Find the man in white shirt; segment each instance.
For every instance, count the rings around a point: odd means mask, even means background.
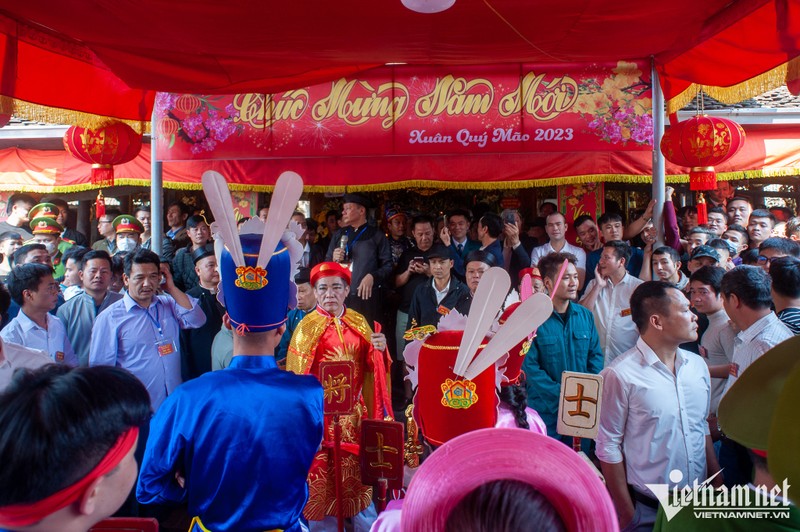
[[[594,278],[589,283],[580,304],[592,311],[600,339],[601,347],[604,353],[606,367],[617,357],[633,347],[639,335],[638,331],[631,317],[630,299],[633,292],[643,281],[628,273],[626,267],[631,255],[631,248],[625,241],[615,240],[604,244]]]
[[[3,340],[46,352],[56,363],[64,364],[74,367],[78,365],[78,360],[69,340],[63,323],[49,312],[57,306],[60,289],[59,284],[54,280],[52,268],[43,264],[31,263],[14,266],[8,278],[8,288],[12,298],[21,308],[19,313],[0,333]]]
[[[576,258],[576,266],[579,278],[579,287],[583,285],[586,272],[586,254],[583,249],[570,243],[566,239],[566,234],[568,226],[565,216],[558,211],[547,216],[546,220],[545,231],[550,239],[549,243],[534,248],[531,254],[531,266],[536,267],[539,261],[543,256],[556,252],[560,253],[563,252],[573,254]]]
[[[683,293],[670,284],[660,281],[649,281],[638,287],[631,297],[631,313],[640,334],[635,347],[619,357],[600,374],[604,377],[603,399],[596,451],[623,530],[651,530],[655,521],[658,505],[648,484],[667,484],[670,488],[691,485],[695,480],[701,482],[719,471],[706,420],[710,398],[710,381],[708,369],[699,357],[678,347],[682,343],[695,340],[697,336],[696,316],[690,310],[689,302]],[[723,478],[719,474],[711,483],[720,486]]]
[[[688,291],[691,303],[697,312],[707,317],[709,323],[699,341],[699,353],[709,367],[711,379],[711,404],[708,418],[710,431],[715,442],[721,438],[717,422],[717,410],[728,376],[733,353],[734,341],[736,334],[724,309],[721,294],[721,282],[726,270],[720,267],[703,266],[692,274]]]
[[[723,392],[723,396],[750,365],[767,351],[773,347],[792,337],[792,333],[771,310],[771,279],[763,269],[753,266],[741,265],[726,273],[722,280],[721,289],[724,308],[733,323],[740,332],[735,336],[730,374]],[[720,461],[726,472],[726,485],[743,485],[749,482],[752,464],[746,449],[742,446],[730,440],[723,440],[720,452]]]

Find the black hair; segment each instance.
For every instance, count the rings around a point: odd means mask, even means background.
[[[677,288],[674,284],[662,281],[646,281],[636,288],[631,296],[630,305],[632,321],[635,323],[640,334],[645,333],[650,317],[655,314],[669,315],[669,308],[671,303],[669,290]]]
[[[81,264],[80,268],[82,272],[86,267],[89,261],[97,259],[103,260],[107,261],[109,265],[109,269],[113,269],[113,262],[111,257],[107,251],[103,250],[90,250],[84,254],[81,260]]]
[[[607,223],[618,222],[622,223],[623,219],[620,213],[611,211],[613,212],[606,212],[601,215],[598,219],[598,225],[601,229],[603,225]]]
[[[497,265],[495,257],[491,254],[485,251],[481,250],[474,250],[467,254],[466,258],[464,260],[464,264],[465,266],[471,262],[476,262],[474,261],[485,263],[491,267]]]
[[[426,223],[431,225],[431,226],[435,231],[435,224],[434,220],[431,216],[423,214],[414,216],[411,220],[410,225],[413,232],[414,227],[418,224],[422,224]]]
[[[578,227],[587,221],[591,221],[594,225],[595,221],[590,215],[584,214],[579,216],[573,220],[573,227],[576,228]]]
[[[202,223],[208,224],[207,220],[203,216],[199,215],[193,215],[188,217],[185,224],[188,229],[196,227]]]
[[[96,466],[123,433],[146,422],[150,414],[149,395],[141,382],[126,370],[108,366],[69,368],[63,365],[51,364],[35,370],[18,370],[8,388],[0,397],[0,467],[0,507],[39,501],[77,482]]]
[[[777,223],[777,219],[774,214],[767,210],[763,209],[756,209],[751,212],[750,217],[748,221],[748,225],[751,219],[756,218],[766,218],[770,220],[772,227],[774,227]]]
[[[14,231],[7,231],[0,233],[0,243],[8,240],[21,240],[23,239],[22,235],[18,232]]]
[[[560,211],[556,210],[545,217],[545,221],[552,216],[559,216],[563,219],[564,223],[568,223],[567,222],[566,216],[562,213]]]
[[[719,214],[723,216],[727,225],[728,222],[728,217],[727,213],[724,208],[720,206],[716,206],[708,209],[708,214],[714,213],[715,214]]]
[[[10,272],[7,279],[7,284],[12,300],[22,308],[24,299],[23,292],[26,290],[37,291],[43,278],[54,273],[52,268],[44,264],[34,263],[16,265]]]
[[[166,208],[167,212],[171,207],[176,206],[180,209],[182,215],[190,215],[189,211],[188,206],[181,201],[178,200],[170,202],[167,206]]]
[[[741,260],[743,265],[747,265],[754,266],[758,264],[758,259],[759,253],[757,249],[748,249],[742,252],[741,252],[739,256]]]
[[[0,317],[4,317],[10,307],[11,300],[11,296],[9,292],[7,287],[0,281]]]
[[[529,430],[530,426],[527,419],[526,406],[527,408],[527,393],[524,384],[510,384],[506,385],[502,385],[499,390],[499,398],[502,403],[509,407],[514,416],[517,427],[527,430]]]
[[[122,213],[120,209],[116,208],[106,208],[106,210],[104,216],[110,219],[111,223],[117,217],[122,215]]]
[[[611,240],[613,241],[606,242],[603,247],[613,249],[615,256],[619,259],[625,259],[625,266],[629,263],[632,251],[631,252],[631,247],[627,242],[620,240]]]
[[[468,223],[470,223],[472,218],[471,214],[468,210],[461,208],[457,208],[448,212],[447,215],[448,219],[453,216],[461,216],[465,218]]]
[[[340,210],[331,209],[326,212],[326,219],[331,216],[335,216],[337,220],[341,220],[342,215]],[[268,207],[269,206],[265,207],[268,208]]]
[[[549,278],[555,280],[565,260],[574,265],[577,265],[577,259],[573,254],[565,252],[552,252],[540,258],[539,262],[536,266],[539,270],[542,278]]]
[[[22,246],[14,252],[13,257],[13,261],[15,265],[19,265],[23,264],[28,254],[36,250],[47,251],[47,248],[43,244],[35,243],[30,243]]]
[[[65,266],[68,260],[72,260],[79,264],[83,263],[82,262],[83,256],[87,254],[91,250],[83,246],[73,245],[64,252],[62,258],[62,262]]]
[[[769,249],[773,249],[787,256],[800,257],[800,243],[790,239],[777,237],[770,237],[762,242],[759,247],[759,253]]]
[[[732,231],[739,233],[744,236],[745,240],[749,242],[749,234],[746,228],[739,224],[732,224],[727,227],[725,232]]]
[[[134,209],[134,215],[139,212],[144,212],[151,213],[151,209],[150,206],[144,205],[140,205]]]
[[[558,512],[551,502],[531,484],[516,479],[501,479],[483,483],[465,495],[452,509],[446,519],[444,528],[445,532],[514,532],[533,529],[546,532],[558,532],[567,530],[565,524]]]
[[[739,195],[738,195],[728,200],[727,204],[728,206],[732,203],[736,201],[742,201],[748,203],[751,207],[752,209],[752,202],[749,198]]]
[[[706,227],[700,226],[699,225],[694,227],[687,232],[687,235],[698,234],[703,234],[709,237],[709,238],[713,238],[717,234],[712,231]]]
[[[669,256],[674,264],[680,263],[681,258],[678,252],[673,248],[669,246],[661,246],[652,251],[652,256],[654,257],[657,255],[665,255]]]
[[[690,282],[696,281],[711,287],[716,295],[720,295],[722,278],[726,272],[724,268],[713,266],[703,266],[690,275]]]
[[[52,204],[57,206],[58,207],[63,208],[69,210],[69,206],[67,202],[64,200],[60,198],[48,198],[43,200],[43,202],[51,203]]]
[[[751,309],[758,310],[769,309],[771,305],[771,280],[769,275],[761,268],[749,265],[740,265],[727,272],[722,279],[721,288],[721,293],[727,297],[735,294],[743,304]]]
[[[772,289],[778,294],[782,296],[794,299],[800,298],[800,259],[792,256],[787,256],[773,259],[770,264],[769,274],[772,280]]]
[[[18,193],[10,196],[7,203],[7,214],[11,214],[14,206],[18,203],[29,203],[33,206],[37,203],[35,199],[31,196],[23,193]]]
[[[315,219],[308,217],[305,220],[307,229],[312,231],[316,231],[319,226],[319,224]]]
[[[125,257],[129,254],[121,254],[119,253],[111,256],[111,267],[112,275],[123,275],[125,268]]]
[[[480,217],[480,222],[487,230],[490,237],[495,238],[499,238],[503,230],[504,226],[502,219],[498,214],[491,212],[486,212]]]
[[[554,203],[550,201],[543,201],[539,207],[539,211],[541,211],[543,207],[548,206],[549,206],[553,207],[556,212],[558,212],[558,206]]]
[[[678,218],[681,218],[689,214],[697,215],[697,207],[693,205],[687,205],[678,209],[677,214]]]
[[[150,250],[143,249],[139,249],[134,253],[127,253],[124,260],[124,271],[125,275],[130,276],[133,264],[154,264],[158,270],[161,262],[158,255]]]
[[[716,250],[725,250],[729,255],[735,252],[731,249],[731,245],[725,240],[721,238],[712,238],[706,245]]]

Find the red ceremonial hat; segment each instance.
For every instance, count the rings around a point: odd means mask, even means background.
[[[525,268],[519,271],[519,279],[522,280],[525,275],[529,275],[534,278],[542,279],[541,274],[539,269],[535,267],[528,267],[530,268]]]
[[[349,286],[351,282],[351,273],[349,269],[336,262],[322,262],[313,267],[310,274],[310,282],[313,287],[318,280],[325,277],[336,276],[344,279]]]
[[[425,438],[437,446],[464,433],[482,428],[492,427],[496,424],[499,400],[496,393],[495,384],[496,371],[494,363],[471,381],[452,372],[464,331],[450,330],[439,332],[428,337],[421,346],[417,362],[418,382],[414,400],[414,416]]]
[[[424,461],[410,483],[402,509],[401,526],[402,532],[442,532],[453,508],[468,494],[481,485],[498,480],[515,480],[528,484],[545,497],[558,513],[568,531],[610,532],[619,530],[616,513],[607,489],[594,470],[571,448],[550,437],[517,428],[489,428],[468,433],[451,440],[435,451]]]
[[[510,350],[504,364],[501,369],[508,381],[501,384],[504,385],[514,385],[519,384],[520,377],[522,376],[522,365],[526,355],[531,345],[531,340],[525,339]],[[513,313],[520,305],[520,302],[515,302],[507,307],[498,320],[499,325],[503,325]]]

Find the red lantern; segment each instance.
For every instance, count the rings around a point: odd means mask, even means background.
[[[690,167],[690,190],[695,191],[711,190],[716,188],[716,174],[714,166],[730,159],[741,149],[745,140],[745,132],[739,124],[731,120],[699,114],[683,122],[674,123],[665,133],[661,142],[661,150],[666,159],[675,164]],[[703,224],[707,223],[707,207],[701,196],[697,204],[698,214],[698,223]]]
[[[91,129],[74,126],[69,128],[64,137],[64,147],[72,156],[82,161],[92,164],[91,183],[102,186],[114,186],[113,165],[127,162],[133,159],[140,153],[142,144],[142,136],[137,133],[129,126],[121,122],[115,122],[96,129]]]
[[[691,191],[711,190],[716,188],[716,175],[714,166],[730,159],[741,149],[745,140],[745,132],[739,124],[730,120],[701,114],[672,126],[665,132],[661,142],[661,150],[667,160],[677,165],[690,167],[690,187]]]

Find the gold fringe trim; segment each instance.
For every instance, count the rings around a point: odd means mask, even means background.
[[[105,125],[110,122],[118,121],[127,124],[139,134],[150,133],[150,121],[140,121],[128,120],[105,116],[91,114],[73,110],[45,106],[3,96],[0,98],[13,101],[13,116],[29,120],[51,124],[70,125],[94,129]]]
[[[787,75],[787,62],[771,70],[738,84],[727,87],[720,87],[692,84],[680,94],[667,101],[666,105],[668,114],[678,112],[695,99],[698,89],[702,89],[706,94],[725,104],[734,104],[777,88],[785,84]]]
[[[600,182],[642,184],[652,183],[652,177],[648,175],[608,174],[589,174],[573,176],[515,181],[481,182],[437,181],[433,180],[413,180],[367,185],[341,186],[306,185],[303,191],[313,193],[379,192],[403,189],[460,190],[512,190],[529,188],[550,187],[569,184],[578,184]],[[110,188],[89,183],[60,186],[21,186],[14,184],[0,184],[0,191],[10,191],[40,193],[72,193]],[[717,173],[717,180],[744,180],[780,177],[800,176],[800,169],[787,168],[751,170]],[[271,193],[275,187],[271,185],[256,185],[229,183],[229,188],[234,191],[261,192]],[[164,182],[163,188],[173,190],[197,191],[202,190],[202,183]],[[150,179],[115,178],[115,186],[150,187]],[[666,183],[689,183],[689,174],[673,174],[665,176]]]

